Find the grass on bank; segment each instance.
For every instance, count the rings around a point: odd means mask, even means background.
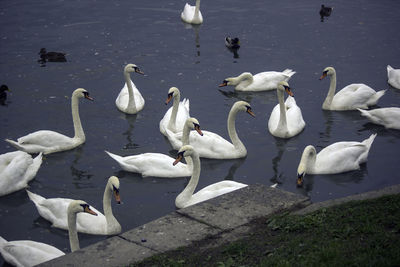
[[[207,245],[207,239],[190,246],[154,256],[132,266],[283,266],[400,266],[400,195],[393,195],[371,200],[350,202],[342,205],[324,209],[303,216],[284,214],[256,220],[251,223],[252,231],[245,237],[235,242],[210,249],[202,249],[202,244]]]

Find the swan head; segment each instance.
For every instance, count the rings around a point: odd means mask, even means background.
[[[288,83],[286,81],[282,81],[278,83],[277,89],[281,91],[284,91],[289,95],[293,97],[294,95],[290,88]]]
[[[238,83],[237,79],[233,77],[229,77],[229,78],[224,79],[222,83],[218,86],[220,87],[229,86],[227,85],[232,86],[230,85],[234,86],[238,84]]]
[[[165,103],[166,105],[173,99],[171,98],[177,97],[179,96],[180,98],[180,93],[179,89],[175,87],[171,87],[168,92],[168,93],[167,99]]]
[[[297,171],[297,186],[300,187],[303,185],[304,178],[306,174],[308,166],[315,163],[316,153],[314,146],[310,145],[304,149]]]
[[[69,204],[68,209],[68,214],[76,214],[82,212],[89,213],[89,214],[97,216],[97,213],[90,209],[90,207],[85,201],[79,200],[74,200]]]
[[[134,64],[127,64],[124,69],[125,74],[126,73],[130,73],[135,72],[143,75],[144,73],[140,70],[138,66]]]
[[[113,192],[114,197],[117,203],[119,204],[121,203],[119,189],[120,191],[120,182],[117,176],[111,176],[108,180],[108,184],[109,190]]]
[[[173,163],[174,166],[180,162],[183,158],[197,154],[193,147],[190,145],[187,145],[183,146],[179,149],[178,154],[175,161]]]
[[[203,134],[200,128],[200,125],[197,119],[193,117],[189,118],[188,118],[185,123],[187,124],[189,128],[195,130],[202,136],[203,136]]]
[[[73,92],[72,97],[85,98],[89,100],[93,101],[93,98],[89,96],[89,92],[82,88],[79,88],[77,89]]]
[[[327,76],[331,76],[335,74],[336,73],[334,68],[332,67],[326,67],[323,71],[322,76],[318,79],[322,80],[323,79]]]
[[[249,103],[245,101],[236,101],[232,107],[232,110],[235,110],[244,111],[254,117],[255,117],[255,114],[253,112],[251,107]]]

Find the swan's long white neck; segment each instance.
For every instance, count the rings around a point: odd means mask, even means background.
[[[73,94],[71,101],[71,106],[72,114],[74,129],[74,139],[78,139],[79,141],[83,143],[85,140],[85,135],[82,126],[79,114],[79,100],[78,96],[74,95]]]
[[[72,210],[68,210],[68,229],[69,237],[71,252],[74,252],[75,250],[79,250],[80,248],[77,230],[76,222],[77,218],[77,214],[73,211]]]
[[[128,88],[128,92],[129,98],[127,108],[128,113],[129,111],[133,112],[136,111],[136,105],[134,100],[134,96],[132,84],[129,72],[125,71],[124,74],[125,81]]]
[[[107,230],[110,231],[114,229],[116,227],[120,227],[120,225],[117,220],[114,216],[112,210],[111,203],[113,192],[114,191],[109,188],[113,186],[108,182],[105,189],[103,196],[103,209],[107,224]]]
[[[174,132],[176,132],[176,122],[177,114],[179,106],[180,100],[180,93],[175,93],[173,97],[173,105],[171,115],[167,128]]]
[[[331,105],[333,98],[335,94],[336,88],[336,74],[334,71],[332,75],[330,75],[330,85],[329,90],[322,107],[324,109],[329,109]]]
[[[188,124],[186,122],[183,129],[182,138],[182,146],[189,145],[190,142],[189,141],[190,129]],[[186,163],[190,166],[194,165],[193,164],[191,157],[185,157],[185,159]]]
[[[193,19],[199,19],[200,4],[200,0],[196,0],[195,10]]]
[[[246,149],[244,145],[239,138],[237,134],[235,122],[236,122],[236,117],[239,110],[239,109],[234,105],[231,109],[228,116],[227,123],[227,128],[229,136],[236,150],[246,151]]]
[[[285,131],[287,131],[287,122],[286,111],[286,107],[284,101],[284,91],[277,89],[277,95],[279,103],[280,109],[280,116],[278,124],[277,129],[281,129]]]
[[[193,163],[193,170],[192,175],[189,181],[189,182],[185,188],[177,197],[175,201],[175,203],[178,208],[182,208],[186,206],[184,205],[190,200],[197,185],[199,180],[201,167],[200,164],[200,160],[199,156],[197,152],[193,151],[191,156],[190,157]]]
[[[237,77],[231,79],[231,83],[239,87],[246,87],[252,83],[253,83],[253,76],[252,74],[248,72],[245,72],[243,73]]]

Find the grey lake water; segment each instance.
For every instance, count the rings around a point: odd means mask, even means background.
[[[125,231],[148,222],[175,210],[174,199],[187,183],[188,178],[171,179],[147,177],[121,170],[117,163],[105,154],[104,149],[123,156],[149,152],[161,152],[175,157],[176,153],[159,131],[159,122],[170,105],[165,105],[168,89],[174,85],[181,90],[182,97],[190,99],[190,114],[199,120],[203,130],[211,130],[228,139],[226,120],[232,104],[238,100],[248,101],[257,117],[239,113],[236,124],[239,136],[248,149],[247,158],[232,160],[201,160],[202,168],[198,189],[226,178],[248,184],[278,184],[278,188],[307,196],[317,202],[382,188],[399,183],[400,131],[386,129],[370,123],[356,111],[339,112],[323,111],[321,106],[329,87],[329,79],[318,80],[325,66],[334,66],[337,72],[338,90],[351,83],[364,83],[377,90],[388,89],[377,105],[383,107],[400,106],[400,91],[387,84],[386,65],[400,68],[400,1],[392,0],[370,1],[330,1],[323,4],[334,6],[333,14],[321,21],[319,14],[321,2],[309,0],[295,1],[239,1],[203,0],[200,7],[205,21],[202,25],[193,27],[182,22],[179,16],[186,1],[109,1],[103,0],[45,1],[1,0],[0,5],[0,84],[7,84],[11,91],[4,106],[0,106],[0,140],[17,138],[40,129],[54,130],[72,136],[73,132],[70,105],[71,92],[80,86],[87,89],[95,101],[80,101],[80,114],[87,140],[80,148],[46,156],[36,178],[29,183],[29,190],[45,197],[65,197],[84,200],[102,211],[102,196],[107,178],[112,175],[120,177],[122,205],[113,204],[113,212]],[[245,72],[281,71],[289,67],[297,72],[289,82],[306,123],[305,130],[295,137],[285,140],[273,137],[267,129],[268,118],[277,101],[276,92],[236,93],[232,87],[217,87],[225,78]],[[0,198],[0,235],[8,240],[30,239],[50,244],[66,252],[70,251],[67,232],[51,227],[50,223],[40,217],[25,189]],[[312,143],[319,150],[337,141],[362,141],[374,133],[378,133],[366,163],[359,170],[335,175],[307,175],[303,188],[296,188],[296,171],[304,147]],[[125,115],[116,109],[115,100],[124,83],[123,68],[128,63],[137,64],[146,75],[132,74],[132,79],[146,100],[145,108],[138,115]],[[67,62],[40,64],[38,52],[43,46],[49,51],[67,52]],[[239,37],[242,47],[234,54],[224,46],[225,36]],[[81,248],[90,245],[107,237],[79,234]],[[0,154],[16,150],[7,143],[0,141]]]

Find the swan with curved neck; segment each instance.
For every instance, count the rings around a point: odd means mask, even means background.
[[[118,109],[122,112],[129,114],[135,114],[142,110],[144,106],[145,101],[140,92],[132,81],[130,75],[132,73],[144,74],[139,68],[139,67],[134,64],[127,64],[124,69],[124,73],[125,83],[124,87],[121,90],[116,100],[116,105]]]
[[[346,141],[334,143],[324,148],[317,154],[315,147],[311,145],[307,146],[304,150],[297,170],[297,186],[303,186],[303,180],[306,174],[335,174],[360,169],[360,164],[366,162],[372,144],[377,134],[372,134],[370,137],[361,142],[351,141],[350,142]]]
[[[137,155],[122,157],[111,153],[106,151],[107,154],[112,158],[117,161],[120,166],[123,170],[142,174],[142,176],[151,176],[167,178],[172,178],[190,176],[192,173],[192,163],[190,159],[186,160],[187,164],[181,163],[174,167],[172,164],[175,159],[167,155],[159,153],[146,153]],[[188,142],[188,137],[190,130],[196,130],[199,135],[203,135],[200,129],[200,125],[197,119],[193,118],[188,118],[185,124],[183,132],[184,139]]]
[[[234,181],[226,180],[212,184],[208,186],[193,194],[197,186],[199,180],[201,168],[200,162],[199,155],[191,145],[184,145],[178,152],[178,156],[173,164],[175,165],[185,157],[190,157],[193,162],[193,172],[188,184],[182,192],[176,197],[175,204],[177,208],[184,208],[216,197],[239,189],[248,186],[245,184],[239,183]]]
[[[56,132],[48,130],[43,130],[34,132],[22,137],[18,138],[16,142],[12,140],[6,139],[4,140],[6,141],[18,149],[24,151],[28,153],[39,153],[48,154],[61,151],[69,150],[74,148],[84,143],[85,141],[85,135],[82,126],[79,114],[79,99],[84,98],[89,100],[93,100],[89,95],[89,94],[86,90],[82,88],[78,88],[73,92],[71,100],[71,104],[72,114],[74,129],[74,137],[72,138]]]
[[[28,187],[28,182],[32,180],[36,175],[42,163],[42,153],[38,153],[40,154],[34,158],[29,154],[25,152],[21,151],[15,151],[0,155],[0,196],[6,195],[22,189]]]
[[[370,106],[376,105],[379,99],[384,95],[386,90],[382,90],[377,92],[373,89],[366,85],[361,83],[357,84],[351,84],[345,87],[335,94],[336,88],[336,70],[332,67],[328,67],[324,69],[322,76],[320,77],[320,81],[321,80],[328,76],[330,77],[330,85],[328,93],[322,105],[322,109],[327,110],[335,110],[339,111],[346,110],[354,110],[358,108],[366,109]]]
[[[225,79],[218,87],[229,86],[235,86],[235,90],[240,91],[264,91],[273,90],[277,88],[277,84],[282,81],[289,81],[290,79],[296,72],[290,69],[286,69],[282,72],[272,71],[263,72],[253,75],[249,72],[245,72],[236,77],[230,77]]]
[[[255,117],[250,104],[244,101],[237,101],[232,107],[228,115],[227,124],[228,132],[231,142],[217,134],[209,131],[203,130],[203,136],[199,136],[193,132],[190,132],[189,137],[189,142],[196,150],[200,157],[216,159],[232,159],[245,157],[247,154],[247,149],[239,138],[236,129],[236,119],[238,111],[243,111]],[[181,134],[177,134],[173,135],[169,134],[168,137],[173,148],[178,150],[181,146],[185,144]]]
[[[160,132],[164,135],[166,135],[166,128],[175,133],[182,132],[187,119],[190,117],[189,110],[189,100],[185,98],[181,103],[180,100],[180,93],[179,89],[175,87],[171,87],[168,92],[167,99],[165,103],[167,105],[173,99],[173,105],[165,114],[159,125],[160,127]]]
[[[279,104],[275,106],[270,116],[268,123],[268,128],[271,134],[277,137],[284,138],[289,138],[294,136],[300,133],[304,129],[305,125],[302,115],[301,109],[297,105],[290,87],[287,82],[279,82],[277,89],[277,95]],[[284,103],[284,94],[285,90],[289,94],[288,98]]]
[[[98,215],[95,219],[85,214],[78,215],[77,222],[77,231],[88,234],[107,235],[114,235],[121,232],[121,226],[112,213],[111,202],[112,195],[119,205],[120,201],[120,197],[119,190],[120,186],[119,179],[115,176],[111,176],[108,180],[103,196],[103,203],[104,215],[93,207],[93,209]],[[40,215],[47,220],[51,222],[53,227],[64,229],[68,229],[68,221],[66,215],[68,206],[74,199],[60,198],[51,198],[47,199],[42,197],[27,190],[28,196],[34,203]]]
[[[41,242],[37,242],[29,240],[8,241],[1,237],[0,238],[0,252],[5,261],[15,266],[34,266],[61,256],[65,255],[65,253],[53,246]],[[78,236],[76,229],[76,223],[77,213],[88,213],[90,216],[97,215],[94,211],[92,211],[86,202],[79,200],[75,200],[69,205],[67,210],[68,214],[68,227],[71,252],[78,250],[80,248]]]
[[[181,14],[181,19],[185,22],[191,24],[200,24],[203,22],[203,18],[200,9],[200,0],[196,0],[196,2],[195,6],[192,6],[187,3],[185,4],[184,9]]]

